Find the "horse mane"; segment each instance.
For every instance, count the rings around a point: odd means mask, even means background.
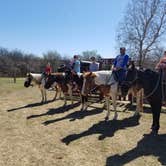
[[[153,82],[159,78],[159,73],[153,70],[149,69],[144,69],[146,70],[138,70],[141,74],[142,72],[143,79],[151,81],[153,85]]]
[[[154,76],[158,76],[159,74],[159,73],[153,70],[149,69],[145,69],[144,72],[144,73],[149,75],[153,77]]]
[[[85,72],[83,75],[84,79],[85,78],[92,76],[90,77],[96,77],[96,74],[92,72]]]

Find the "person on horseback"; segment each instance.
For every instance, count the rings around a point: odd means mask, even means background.
[[[45,68],[45,73],[46,75],[50,75],[52,71],[52,66],[51,68],[50,62],[48,62]]]
[[[120,85],[121,83],[125,78],[125,74],[129,60],[129,56],[125,53],[126,51],[125,47],[121,47],[120,50],[120,54],[116,57],[114,61],[112,71],[113,69],[113,75],[115,79],[115,80],[119,82]]]
[[[44,85],[45,84],[47,76],[51,74],[52,70],[52,68],[50,62],[48,62],[45,68],[43,74],[42,72],[41,81]],[[52,88],[49,89],[52,90]]]

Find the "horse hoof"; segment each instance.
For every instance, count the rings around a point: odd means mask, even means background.
[[[156,130],[152,130],[150,134],[150,135],[157,136],[158,135],[158,131]]]
[[[65,105],[67,104],[63,104],[63,107],[67,106]]]
[[[105,117],[105,121],[108,121],[110,119],[107,117]]]
[[[132,115],[135,117],[140,116],[140,113],[138,112],[136,112]]]
[[[113,120],[117,120],[118,115],[115,115],[113,119]]]

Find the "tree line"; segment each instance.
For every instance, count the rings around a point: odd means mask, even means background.
[[[49,51],[45,53],[41,56],[40,57],[34,54],[26,54],[19,50],[15,50],[9,51],[8,49],[0,47],[0,76],[2,77],[6,76],[7,77],[25,77],[28,72],[31,72],[40,73],[44,72],[45,67],[48,62],[50,62],[54,72],[56,72],[59,66],[63,64],[69,64],[71,61],[72,57],[63,56],[59,53],[56,51]],[[83,60],[89,60],[91,56],[95,56],[97,59],[101,58],[100,54],[98,54],[96,50],[91,50],[93,51],[85,51],[80,54],[80,59]]]
[[[162,44],[166,38],[165,34],[166,34],[166,0],[130,0],[128,4],[124,13],[124,17],[119,24],[117,31],[116,39],[118,48],[122,46],[127,48],[129,56],[136,62],[138,66],[148,68],[153,68],[159,59],[162,55],[165,49]],[[53,71],[57,71],[58,66],[59,66],[63,63],[68,63],[72,59],[67,57],[63,57],[61,54],[56,51],[49,51],[45,53],[40,57],[33,54],[26,54],[18,50],[14,50],[10,51],[4,48],[0,48],[0,76],[20,77],[25,76],[27,72],[35,72],[39,73],[43,72],[47,62],[50,62],[53,68]],[[102,56],[98,54],[96,50],[90,51],[85,51],[80,54],[80,59],[87,60],[92,56],[95,56],[98,60]]]

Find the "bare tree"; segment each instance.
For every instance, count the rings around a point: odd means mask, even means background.
[[[90,60],[90,59],[93,55],[98,61],[101,57],[101,55],[97,53],[97,50],[90,50],[92,51],[86,50],[88,51],[83,51],[81,55],[81,59],[86,60]]]
[[[148,55],[154,51],[156,47],[162,39],[163,38],[166,31],[166,0],[131,0],[127,7],[126,14],[125,12],[124,20],[120,23],[120,27],[117,34],[117,39],[118,43],[127,47],[133,55],[138,61],[138,65],[140,66],[144,65],[144,62]]]
[[[53,71],[57,71],[57,68],[60,66],[62,58],[60,54],[61,53],[59,53],[56,51],[48,51],[48,52],[43,54],[44,63],[44,67],[48,62],[50,62],[52,67],[53,67]]]

